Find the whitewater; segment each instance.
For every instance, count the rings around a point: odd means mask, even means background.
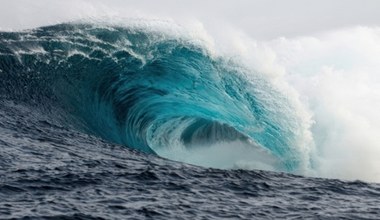
[[[48,4],[49,9],[42,15],[23,22],[16,21],[36,12],[43,2],[22,2],[31,9],[15,15],[13,20],[4,19],[12,10],[2,13],[0,40],[0,197],[0,219],[118,219],[129,218],[142,219],[192,218],[199,219],[241,218],[320,218],[375,219],[379,217],[380,173],[380,123],[378,110],[380,106],[380,27],[358,25],[303,35],[257,39],[235,26],[218,21],[224,27],[209,26],[214,20],[205,20],[201,12],[187,19],[180,11],[172,14],[175,20],[157,13],[153,16],[148,5],[144,12],[115,7],[99,2],[80,1],[73,7],[72,2]],[[72,9],[63,13],[64,7]]]

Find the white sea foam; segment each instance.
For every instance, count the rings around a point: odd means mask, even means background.
[[[380,181],[380,135],[380,112],[380,27],[362,27],[358,26],[319,34],[318,35],[293,38],[280,38],[269,41],[257,41],[244,37],[237,37],[235,53],[241,55],[248,64],[267,75],[301,106],[297,111],[310,127],[311,137],[315,146],[312,158],[314,162],[314,170],[318,176],[348,179],[362,179],[372,181]],[[242,48],[245,43],[246,47]]]

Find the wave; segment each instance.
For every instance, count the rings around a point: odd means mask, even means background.
[[[243,167],[292,172],[300,172],[311,166],[310,147],[304,140],[305,133],[302,119],[297,115],[295,103],[284,94],[262,74],[227,56],[215,55],[199,40],[142,25],[120,26],[91,23],[67,23],[20,32],[0,32],[0,95],[5,99],[31,104],[50,110],[52,117],[60,118],[63,123],[115,143],[148,153],[155,154],[171,159],[206,166],[224,168]]]

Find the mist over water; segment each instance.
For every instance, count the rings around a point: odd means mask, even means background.
[[[284,67],[286,81],[298,92],[300,100],[312,116],[313,123],[310,129],[312,133],[319,163],[318,171],[319,175],[333,177],[353,179],[357,178],[375,181],[379,181],[380,163],[378,156],[380,152],[380,138],[379,133],[380,123],[378,110],[380,106],[380,74],[379,69],[380,63],[378,58],[380,54],[380,28],[355,27],[336,31],[333,31],[315,36],[290,39],[280,39],[273,42],[271,46],[278,56],[278,63]]]
[[[72,21],[86,21],[122,25],[129,25],[137,20],[139,24],[146,23],[146,27],[168,32],[173,35],[184,36],[200,42],[212,56],[239,61],[267,80],[289,100],[290,105],[282,107],[288,111],[289,106],[300,122],[299,134],[300,138],[294,145],[298,152],[304,152],[304,160],[311,162],[295,173],[314,176],[349,179],[357,179],[380,182],[380,119],[379,115],[380,101],[380,28],[363,18],[364,24],[349,23],[341,26],[322,28],[314,32],[307,29],[303,32],[286,33],[287,37],[270,33],[255,36],[253,29],[238,22],[227,22],[218,15],[206,17],[203,10],[191,16],[175,12],[168,15],[161,9],[153,15],[150,6],[140,6],[128,7],[127,4],[117,8],[119,2],[107,4],[101,2],[75,1],[56,2],[47,4],[43,1],[19,1],[29,10],[23,10],[14,3],[9,3],[9,7],[2,7],[0,27],[4,30],[17,30]],[[176,153],[162,149],[156,150],[159,155],[172,159],[200,165],[213,167],[275,170],[278,165],[276,159],[262,149],[249,150],[247,155],[245,143],[228,142],[205,148],[195,148],[190,151],[181,148],[175,149]],[[41,8],[45,9],[43,14],[37,14]],[[152,22],[161,24],[151,26]],[[276,29],[274,25],[267,29]]]

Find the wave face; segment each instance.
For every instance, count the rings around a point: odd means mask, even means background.
[[[52,116],[59,118],[67,124],[112,142],[148,153],[156,154],[172,159],[200,165],[224,168],[250,166],[254,168],[293,172],[299,172],[310,164],[307,146],[302,143],[303,133],[301,123],[294,110],[294,104],[262,75],[229,58],[214,55],[199,42],[142,26],[121,27],[106,25],[84,24],[61,24],[18,33],[0,33],[0,94],[4,98],[27,103],[47,109],[54,109]]]

